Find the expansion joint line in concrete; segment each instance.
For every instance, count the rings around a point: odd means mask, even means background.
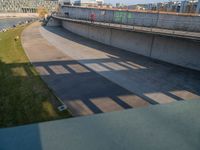
[[[88,37],[90,37],[90,25],[89,27],[88,25],[87,30]]]
[[[154,43],[155,39],[155,35],[153,35],[151,43],[149,56],[151,57],[153,48]]]
[[[110,34],[109,43],[111,46],[112,42],[112,29],[108,29],[110,30]]]

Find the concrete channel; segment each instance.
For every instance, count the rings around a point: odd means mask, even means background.
[[[88,31],[86,28],[76,28],[81,26],[72,23],[71,30],[66,30],[60,27],[41,27],[37,22],[26,29],[23,33],[22,39],[24,48],[31,62],[33,63],[43,79],[59,98],[65,103],[75,116],[89,115],[99,113],[124,110],[125,109],[142,107],[146,107],[150,105],[163,104],[185,100],[189,100],[198,99],[200,95],[200,72],[159,61],[153,59],[145,56],[139,55],[135,53],[111,46],[106,45],[83,37],[73,33],[75,29],[79,29],[81,32]],[[104,39],[100,37],[107,34],[104,32],[97,32],[101,35],[97,36],[102,40]],[[112,33],[113,36],[121,31],[117,31]],[[94,30],[93,35],[97,34]],[[142,45],[147,49],[146,45]],[[144,38],[143,41],[148,41]]]

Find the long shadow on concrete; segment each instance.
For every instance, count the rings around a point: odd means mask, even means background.
[[[53,62],[38,62],[34,64],[36,68],[42,77],[55,92],[59,97],[59,98],[66,103],[74,114],[79,115],[98,113],[110,111],[119,110],[130,108],[134,107],[131,106],[119,98],[119,96],[134,95],[131,92],[123,88],[107,79],[95,72],[87,66],[84,66],[76,61],[55,61]],[[149,99],[150,103],[155,104],[157,103]],[[138,105],[146,104],[146,102],[140,102]]]
[[[41,62],[33,63],[42,77],[54,91],[58,97],[68,105],[75,115],[84,115],[119,110],[130,108],[147,106],[150,104],[156,104],[173,102],[178,100],[193,99],[200,97],[200,72],[153,60],[136,54],[112,47],[81,37],[61,28],[52,28],[48,27],[44,29],[49,31],[76,43],[105,53],[109,57],[105,59],[102,58],[94,59],[71,60],[59,61]],[[120,78],[124,78],[125,82],[129,82],[127,88],[124,88],[124,85],[121,86],[112,81],[115,81]],[[126,81],[126,77],[132,77],[130,78]],[[111,79],[117,76],[117,78],[113,80]]]
[[[93,64],[91,59],[89,63],[81,64],[76,61],[63,61],[41,62],[34,63],[36,68],[42,77],[54,91],[58,97],[68,105],[75,115],[86,115],[96,113],[106,112],[120,110],[130,108],[138,107],[142,107],[146,106],[150,104],[155,104],[173,102],[173,100],[182,100],[186,99],[195,98],[200,95],[200,89],[198,85],[200,81],[196,79],[187,79],[188,75],[182,72],[177,75],[176,73],[172,73],[171,78],[169,74],[168,80],[172,80],[180,80],[178,81],[169,83],[160,77],[155,81],[155,74],[154,70],[148,69],[137,69],[137,70],[126,67],[126,70],[112,70],[104,66],[100,63],[98,64],[94,59],[95,64],[107,68],[102,73],[107,73],[112,72],[120,73],[118,72],[124,73],[125,72],[134,75],[132,82],[138,84],[140,83],[139,87],[136,85],[132,85],[136,92],[131,92],[109,80],[105,78],[93,70],[93,68],[87,67]],[[184,82],[183,85],[179,83]]]

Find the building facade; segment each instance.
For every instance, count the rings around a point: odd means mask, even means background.
[[[196,14],[197,13],[199,13],[200,15],[200,0],[199,0],[197,4]]]
[[[50,12],[55,10],[58,3],[58,1],[56,0],[0,0],[0,12],[11,12],[28,13],[35,13],[37,10],[37,8],[42,7],[46,8]]]
[[[145,4],[142,6],[146,9],[144,10],[159,11],[169,12],[184,13],[200,13],[200,0],[196,1],[198,0],[185,0],[183,1],[173,1],[161,3],[153,3]],[[134,5],[131,7],[136,9],[138,7],[133,7]]]
[[[104,0],[76,0],[74,3],[74,5],[85,6],[96,6],[103,5],[104,4]]]
[[[59,5],[71,5],[71,0],[58,0]]]
[[[199,8],[198,4],[198,3],[200,3],[195,0],[191,0],[187,1],[189,0],[185,0],[181,2],[180,13],[194,13],[198,12],[198,6]]]

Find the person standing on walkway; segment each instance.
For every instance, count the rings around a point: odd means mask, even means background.
[[[96,14],[95,13],[91,13],[90,17],[91,23],[95,23],[94,22],[96,19]]]

